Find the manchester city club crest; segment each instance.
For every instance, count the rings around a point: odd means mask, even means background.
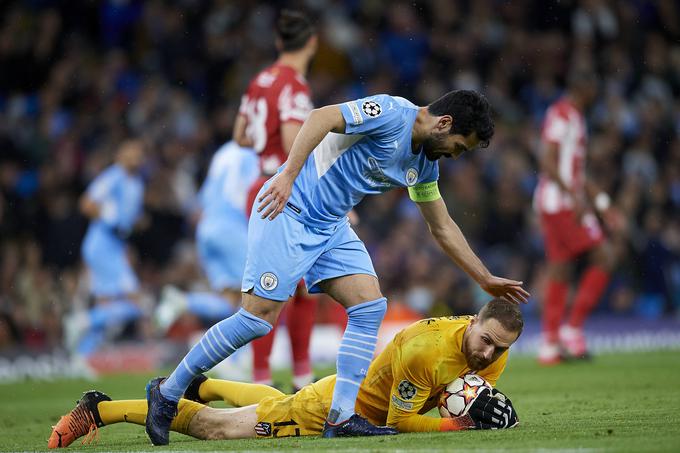
[[[415,397],[417,391],[414,384],[413,384],[407,380],[402,380],[398,386],[398,390],[400,397],[404,400],[410,400]]]
[[[370,117],[376,117],[380,115],[382,111],[381,105],[374,101],[366,101],[362,104],[362,108],[364,112],[364,113]]]
[[[411,186],[415,185],[418,179],[418,171],[414,168],[409,168],[406,173],[406,182],[407,186]]]
[[[278,279],[276,275],[270,272],[266,272],[262,274],[260,279],[260,283],[263,289],[270,291],[276,288],[278,284]]]

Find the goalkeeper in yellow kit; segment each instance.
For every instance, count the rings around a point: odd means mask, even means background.
[[[519,336],[523,327],[521,312],[515,304],[501,299],[494,299],[483,307],[476,316],[458,316],[424,319],[400,331],[370,366],[357,398],[356,411],[375,425],[389,425],[401,432],[451,431],[478,428],[507,428],[517,424],[517,416],[510,401],[495,390],[482,392],[466,416],[457,418],[436,418],[423,415],[436,406],[442,391],[448,383],[469,372],[476,372],[494,386],[505,367],[509,348]],[[190,386],[180,404],[171,429],[200,439],[224,439],[318,435],[322,431],[332,398],[336,377],[332,375],[308,385],[293,395],[286,395],[269,386],[210,379],[200,376]],[[86,393],[73,410],[63,417],[54,428],[48,444],[49,448],[65,447],[81,436],[92,436],[97,428],[119,422],[145,424],[147,400],[132,400],[112,401],[102,392],[92,391]],[[237,408],[215,409],[203,404],[215,400],[222,400]]]

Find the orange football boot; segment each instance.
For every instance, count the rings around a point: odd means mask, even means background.
[[[112,399],[102,392],[92,390],[85,393],[81,399],[77,402],[76,407],[67,414],[61,417],[58,423],[54,426],[50,437],[48,441],[48,448],[65,448],[79,438],[85,436],[81,444],[90,444],[98,435],[98,428],[103,426],[97,407],[98,403],[102,401],[109,401]]]

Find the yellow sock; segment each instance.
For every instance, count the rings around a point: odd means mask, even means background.
[[[199,397],[205,401],[212,401],[223,400],[228,404],[235,407],[241,407],[259,403],[263,398],[271,396],[278,396],[285,395],[280,391],[267,385],[237,382],[224,380],[212,379],[209,378],[199,386]]]
[[[106,425],[123,422],[145,425],[145,421],[147,413],[147,401],[145,400],[129,400],[105,401],[98,403],[98,410],[103,423]],[[188,400],[180,399],[178,406],[178,413],[171,425],[170,430],[186,434],[191,420],[197,412],[207,406]]]
[[[97,405],[102,422],[106,425],[123,422],[133,423],[143,425],[144,426],[147,412],[147,401],[145,400],[130,400],[102,401]]]

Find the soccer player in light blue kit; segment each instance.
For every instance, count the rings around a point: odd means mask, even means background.
[[[129,140],[122,143],[117,151],[116,162],[105,170],[92,181],[80,201],[81,212],[90,219],[90,224],[82,245],[82,255],[89,272],[91,293],[96,297],[96,305],[87,313],[85,334],[78,341],[77,352],[83,356],[89,355],[98,349],[111,331],[139,318],[143,313],[134,301],[138,288],[138,281],[126,255],[126,240],[142,211],[144,188],[143,182],[139,173],[144,157],[144,145],[139,140]]]
[[[240,147],[236,142],[230,141],[219,148],[214,154],[205,180],[198,195],[201,211],[196,233],[197,250],[201,266],[214,292],[190,292],[185,294],[174,288],[166,288],[163,299],[156,314],[161,327],[168,328],[181,312],[187,311],[208,322],[219,321],[233,314],[235,308],[240,301],[240,288],[246,261],[248,219],[246,208],[248,191],[260,174],[258,158],[253,149]]]
[[[262,188],[250,219],[248,237],[248,259],[242,285],[242,308],[231,317],[213,326],[183,360],[167,380],[154,379],[146,386],[149,410],[146,420],[146,432],[155,445],[167,444],[169,427],[176,412],[177,402],[195,377],[211,368],[244,344],[268,332],[281,310],[282,304],[292,293],[298,280],[303,277],[311,293],[325,292],[347,308],[348,323],[340,345],[337,362],[337,379],[331,407],[323,433],[324,437],[397,434],[393,428],[374,426],[354,412],[356,396],[374,352],[378,329],[386,310],[386,298],[382,295],[375,272],[365,246],[350,227],[345,214],[366,195],[379,193],[404,186],[418,206],[432,234],[446,254],[490,294],[519,303],[526,302],[529,295],[518,282],[493,276],[470,248],[462,233],[450,216],[437,187],[439,157],[459,157],[466,150],[487,146],[493,132],[490,108],[485,98],[475,91],[451,91],[425,108],[419,107],[403,98],[379,95],[313,110],[298,134],[287,161],[273,178]]]

